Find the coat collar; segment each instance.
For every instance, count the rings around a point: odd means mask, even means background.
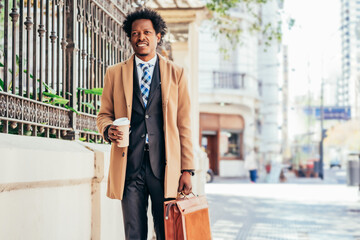
[[[131,108],[133,97],[133,71],[134,55],[132,55],[129,59],[125,61],[122,69],[121,74],[123,86],[125,97],[126,102],[127,114],[129,118],[130,121],[131,119]]]
[[[131,116],[131,108],[133,97],[133,85],[134,59],[135,55],[133,54],[129,59],[125,61],[123,66],[122,73],[122,79],[124,90],[128,116]],[[161,83],[162,99],[163,108],[166,108],[168,102],[170,86],[171,76],[170,65],[164,57],[157,53],[159,62]]]

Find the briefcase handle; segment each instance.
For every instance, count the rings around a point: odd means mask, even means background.
[[[188,195],[187,195],[182,192],[178,192],[176,200],[177,200],[181,199],[188,200],[188,196],[191,194],[195,197],[197,196],[192,192]],[[177,203],[174,202],[169,202],[167,206],[166,205],[165,216],[165,220],[168,220],[169,212],[171,207],[175,204]]]
[[[196,196],[193,192],[189,192],[191,193],[187,195],[182,191],[180,192],[178,192],[176,200],[177,199],[178,200],[179,199],[183,199],[181,198],[188,199],[188,196],[192,194],[195,198]]]

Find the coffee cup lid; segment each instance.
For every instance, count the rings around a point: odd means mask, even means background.
[[[121,118],[119,118],[114,121],[113,124],[114,125],[129,125],[130,123],[129,119],[125,117]]]

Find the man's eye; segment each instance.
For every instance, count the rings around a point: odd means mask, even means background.
[[[133,31],[132,36],[135,36],[139,33],[134,32]]]

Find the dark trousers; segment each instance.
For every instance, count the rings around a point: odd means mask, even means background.
[[[250,174],[250,179],[252,182],[256,182],[257,176],[257,170],[256,169],[254,170],[249,170]]]
[[[122,203],[122,207],[125,231],[126,240],[146,240],[148,231],[147,211],[148,209],[148,200],[150,195],[152,206],[152,213],[157,240],[165,240],[164,221],[164,209],[163,205],[164,201],[164,184],[163,180],[157,179],[152,172],[149,159],[149,152],[145,150],[142,166],[139,174],[134,179],[130,179],[125,181],[124,193]]]

